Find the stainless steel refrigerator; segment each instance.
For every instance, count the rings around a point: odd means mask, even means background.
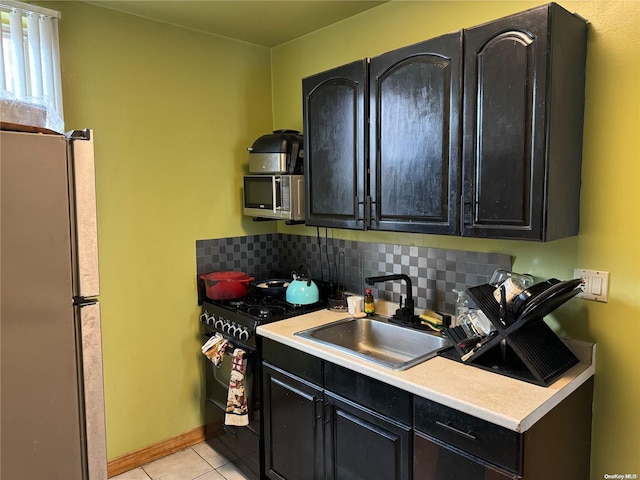
[[[99,291],[93,139],[91,130],[74,131],[67,135],[16,132],[2,130],[0,145],[0,272],[0,478],[8,480],[103,480],[107,478],[104,401]]]

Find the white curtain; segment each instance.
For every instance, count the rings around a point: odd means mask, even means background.
[[[64,128],[59,50],[58,28],[59,12],[12,0],[0,0],[0,8],[2,32],[2,42],[0,42],[0,93],[2,120],[10,122],[43,127],[62,133]]]

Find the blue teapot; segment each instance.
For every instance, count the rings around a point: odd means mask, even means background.
[[[292,272],[292,277],[293,279],[289,284],[286,290],[286,302],[296,305],[307,305],[319,302],[319,290],[316,284],[310,279],[310,270],[308,266],[302,263],[298,268],[298,275],[296,272]],[[305,276],[304,270],[306,270],[306,274]]]

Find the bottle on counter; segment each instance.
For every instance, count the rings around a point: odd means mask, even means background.
[[[455,307],[455,320],[452,326],[460,325],[465,317],[469,311],[469,303],[468,299],[464,290],[460,291],[455,289],[452,291],[457,294],[456,302]]]
[[[364,303],[364,312],[369,316],[374,314],[375,312],[375,307],[374,298],[373,296],[370,288],[366,288],[365,290]]]

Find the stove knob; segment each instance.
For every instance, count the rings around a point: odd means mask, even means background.
[[[217,318],[213,324],[216,327],[214,328],[222,329],[222,328],[224,324],[224,319],[221,317],[217,317]]]
[[[242,328],[240,332],[239,333],[238,338],[241,340],[248,340],[249,336],[250,336],[249,332],[247,328]]]
[[[215,320],[215,315],[206,312],[202,315],[205,317],[204,322],[206,325],[210,325],[211,326],[214,324]]]
[[[238,325],[234,324],[232,324],[229,329],[229,334],[237,338],[238,336],[239,329],[240,327]]]
[[[209,314],[208,316],[207,312],[203,312],[200,316],[200,320],[202,323],[209,324]]]

